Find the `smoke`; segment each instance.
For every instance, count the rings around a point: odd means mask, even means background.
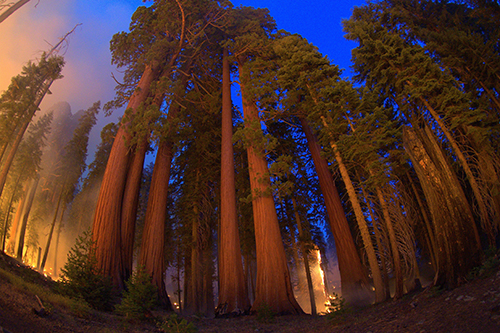
[[[59,42],[61,38],[78,24],[82,23],[68,39],[61,50],[66,62],[62,73],[64,78],[53,83],[50,94],[45,97],[41,105],[42,111],[61,101],[69,102],[73,113],[87,109],[98,100],[103,104],[113,98],[116,84],[110,73],[120,78],[120,74],[115,67],[111,65],[111,55],[109,49],[109,43],[113,35],[121,31],[127,31],[133,13],[137,7],[145,4],[140,0],[89,0],[85,1],[69,0],[40,0],[29,2],[0,24],[0,94],[9,87],[11,78],[21,73],[22,67],[32,60],[39,59],[43,51],[49,51],[51,47]],[[105,118],[101,115],[92,133],[89,147],[92,151],[99,142],[99,133],[104,125],[117,119],[119,112],[112,118]]]

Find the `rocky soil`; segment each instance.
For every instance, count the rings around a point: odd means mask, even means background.
[[[496,269],[484,277],[475,279],[453,290],[445,291],[434,288],[428,288],[395,301],[391,301],[361,309],[333,318],[326,316],[286,316],[263,318],[256,316],[245,316],[227,319],[212,319],[186,318],[197,326],[198,332],[260,332],[264,333],[277,332],[365,332],[449,332],[464,333],[469,332],[496,333],[500,332],[500,270]],[[97,312],[88,314],[83,318],[72,315],[68,310],[55,305],[45,304],[46,313],[39,313],[41,308],[36,295],[13,285],[0,273],[0,332],[22,333],[97,332],[160,332],[153,323],[131,323],[116,315]],[[26,269],[4,255],[0,255],[0,268],[16,274]],[[43,277],[35,278],[29,273],[30,279],[44,288],[49,288],[51,282]]]

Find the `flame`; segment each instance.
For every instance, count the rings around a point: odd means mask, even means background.
[[[324,284],[325,278],[325,274],[322,268],[321,263],[322,265],[321,254],[319,250],[316,250],[317,262],[318,268],[319,274],[320,272],[322,290],[325,297],[329,297],[328,296],[325,289],[325,282]]]

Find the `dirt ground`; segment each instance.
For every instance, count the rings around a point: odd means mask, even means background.
[[[467,332],[496,333],[500,332],[500,271],[497,270],[487,277],[474,280],[453,290],[443,291],[429,288],[396,301],[390,301],[351,312],[333,321],[325,316],[281,316],[264,320],[255,316],[245,316],[228,319],[210,319],[186,318],[194,323],[199,332],[227,333],[232,332],[259,332],[263,333],[278,332],[365,332],[450,332],[463,333]],[[82,318],[72,316],[66,309],[51,306],[46,316],[40,316],[35,313],[40,307],[35,295],[15,288],[0,275],[0,332],[22,333],[97,332],[161,332],[152,324],[144,323],[140,324],[127,322],[121,317],[111,314],[98,313]],[[1,267],[14,271],[21,269],[3,257],[0,260]],[[41,284],[48,283],[40,279],[37,283]]]

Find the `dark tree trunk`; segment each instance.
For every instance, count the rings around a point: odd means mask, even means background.
[[[342,296],[351,304],[365,304],[370,302],[372,297],[368,277],[363,267],[346,218],[337,189],[334,182],[326,160],[321,155],[321,149],[310,127],[305,119],[301,119],[301,124],[307,139],[308,144],[318,177],[320,186],[324,199],[328,215],[328,219],[331,230],[334,237],[341,279]]]
[[[232,110],[230,76],[230,67],[228,59],[228,52],[225,47],[223,55],[222,107],[221,170],[221,207],[219,253],[219,294],[218,309],[225,309],[219,314],[232,313],[239,313],[248,310],[250,306],[244,277],[239,234],[237,215],[235,181],[234,161],[232,139],[233,130],[232,125]]]

